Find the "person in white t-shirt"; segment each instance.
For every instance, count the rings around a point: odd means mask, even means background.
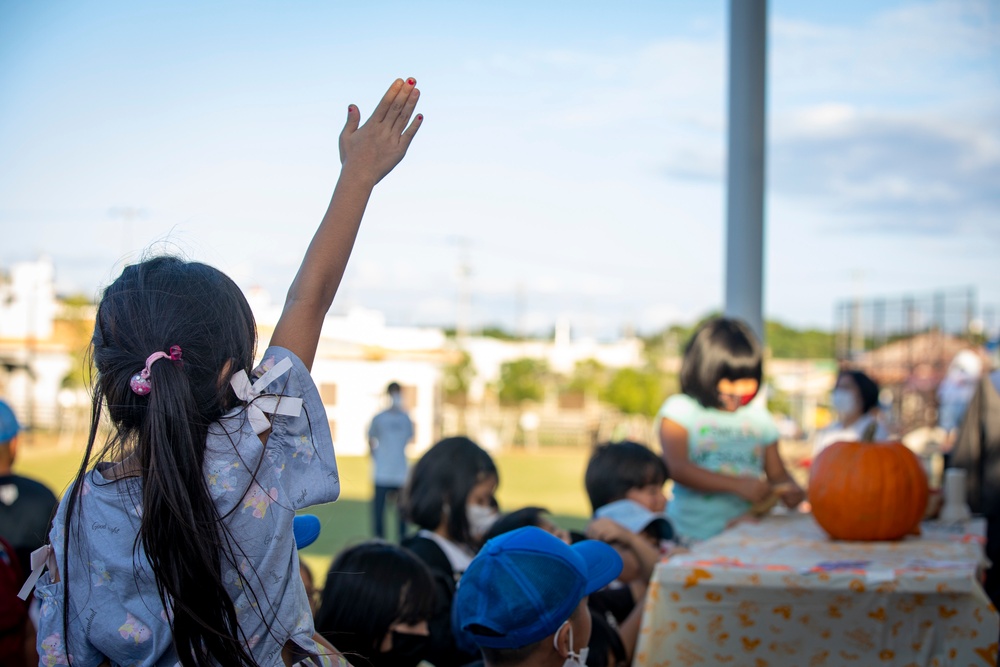
[[[384,516],[387,501],[391,496],[396,507],[399,529],[398,537],[401,541],[405,534],[406,524],[402,513],[399,508],[399,494],[406,480],[408,465],[405,453],[406,446],[412,441],[414,433],[412,421],[405,410],[402,401],[401,388],[398,383],[393,382],[388,385],[387,392],[391,402],[390,407],[376,415],[372,420],[368,433],[369,446],[372,455],[375,488],[373,506],[374,517],[373,526],[374,535],[379,538],[385,538]]]
[[[967,409],[980,384],[980,379],[983,369],[982,359],[975,351],[966,349],[958,352],[951,362],[945,377],[937,389],[938,407],[938,425],[945,433],[942,451],[949,454],[954,444],[955,438],[964,418]]]
[[[824,449],[831,444],[842,441],[882,441],[888,439],[890,433],[880,418],[879,399],[879,387],[870,377],[861,371],[845,369],[839,373],[832,395],[832,405],[838,416],[837,421],[817,433],[813,451],[814,459]]]

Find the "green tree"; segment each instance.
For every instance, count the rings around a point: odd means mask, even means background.
[[[566,390],[593,396],[599,396],[604,390],[608,380],[608,369],[596,359],[586,359],[576,363],[573,374],[565,385]]]
[[[92,361],[88,353],[94,326],[92,311],[93,305],[89,299],[82,295],[75,295],[62,299],[62,313],[59,319],[64,323],[71,363],[70,369],[62,381],[62,387],[77,388],[88,386],[94,374]]]
[[[501,402],[508,405],[515,405],[527,400],[541,401],[545,394],[545,386],[550,374],[547,363],[543,360],[527,358],[523,358],[501,364],[499,384],[499,397]]]
[[[459,350],[456,360],[444,367],[442,381],[446,401],[464,404],[470,385],[476,373],[469,354],[463,350]]]
[[[834,354],[834,334],[814,329],[796,329],[777,321],[768,321],[765,326],[767,344],[771,351],[772,357],[777,358],[804,359],[819,359],[832,358]]]
[[[508,331],[499,325],[488,325],[483,327],[479,333],[482,337],[492,338],[505,341],[514,341],[523,340],[523,338],[515,334]]]
[[[834,357],[834,334],[816,329],[797,329],[781,322],[772,320],[765,323],[766,344],[773,358],[794,359],[827,359]],[[720,312],[710,312],[691,325],[674,324],[643,339],[646,349],[646,356],[653,364],[665,357],[681,356],[686,345],[697,329],[709,319],[720,316]]]
[[[612,376],[601,399],[627,414],[639,414],[652,417],[656,414],[670,390],[670,386],[677,380],[672,376],[666,376],[656,370],[629,368],[623,368],[616,371]]]

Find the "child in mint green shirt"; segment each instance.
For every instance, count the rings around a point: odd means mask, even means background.
[[[744,322],[728,318],[717,318],[704,323],[687,345],[680,375],[682,393],[669,398],[658,413],[660,439],[664,456],[674,481],[674,498],[666,510],[681,535],[694,540],[706,539],[719,533],[735,520],[746,514],[753,504],[777,494],[788,507],[796,507],[804,498],[804,494],[785,469],[777,448],[778,431],[765,408],[749,405],[759,390],[762,376],[762,352],[755,336]]]

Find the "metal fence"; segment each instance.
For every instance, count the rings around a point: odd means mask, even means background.
[[[904,432],[936,423],[937,411],[936,390],[954,356],[962,349],[978,349],[985,340],[999,335],[996,309],[979,305],[975,287],[896,297],[844,300],[835,306],[835,355],[840,365],[863,370],[883,387],[883,401],[898,429]]]

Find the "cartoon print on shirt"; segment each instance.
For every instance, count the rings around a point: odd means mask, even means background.
[[[236,461],[229,462],[225,461],[215,461],[208,467],[206,477],[210,486],[214,487],[219,486],[225,491],[231,491],[235,489],[237,480],[235,474],[231,473],[240,467],[240,463]]]
[[[119,628],[119,632],[123,639],[131,639],[137,644],[145,642],[152,638],[152,634],[150,628],[137,619],[129,612],[127,612],[126,620],[124,624]]]
[[[40,665],[47,667],[56,667],[61,665],[68,666],[72,656],[66,656],[61,636],[59,633],[53,633],[41,641],[42,654],[40,657]]]
[[[111,582],[111,578],[104,562],[100,560],[96,560],[90,563],[90,565],[93,571],[91,574],[92,585],[97,586],[102,586]]]
[[[272,487],[269,491],[265,491],[258,483],[254,482],[250,488],[244,499],[243,509],[254,508],[253,517],[260,519],[264,518],[270,505],[277,500],[278,495],[278,491],[276,487]]]
[[[301,456],[307,464],[312,462],[314,454],[314,449],[310,440],[304,433],[295,443],[295,450],[292,456],[293,459]]]

